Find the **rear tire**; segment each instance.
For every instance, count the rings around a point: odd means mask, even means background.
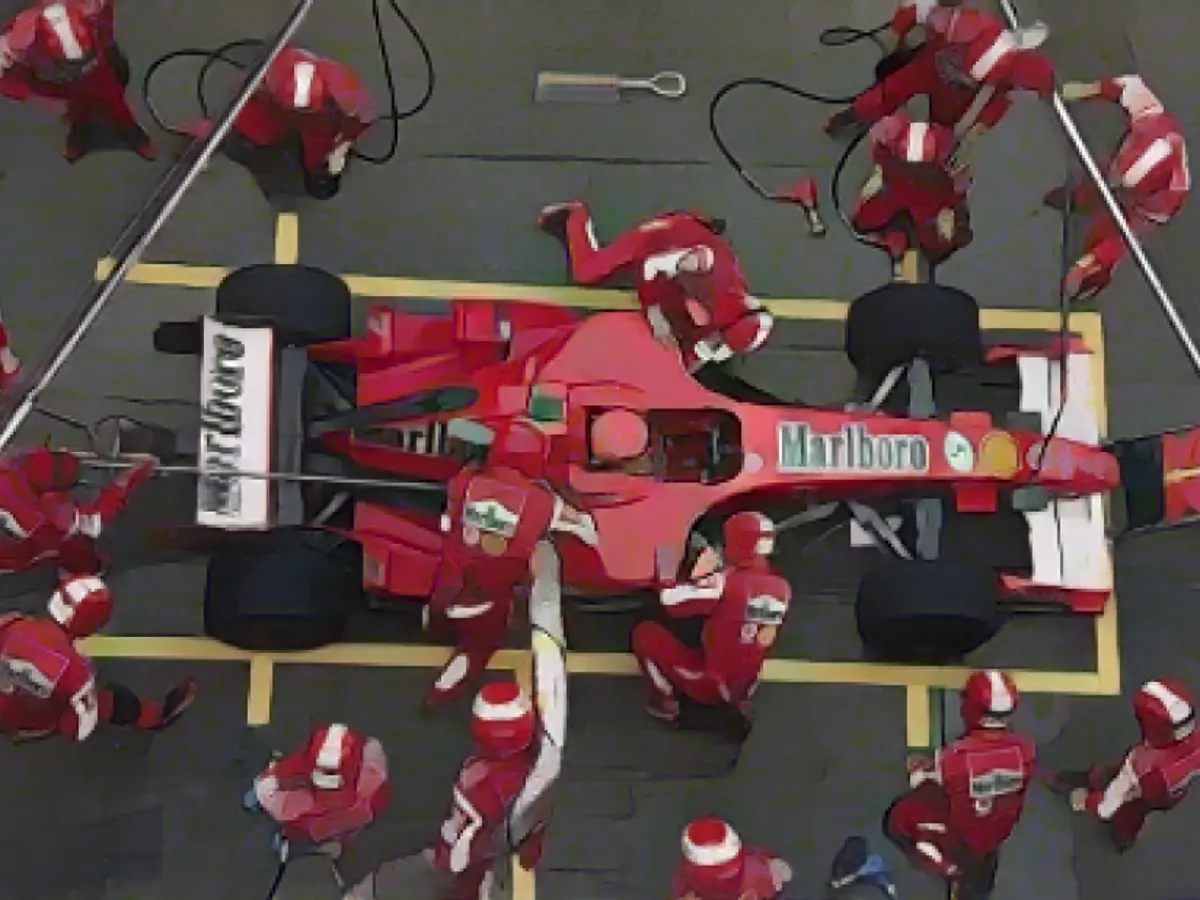
[[[362,605],[361,558],[358,547],[330,534],[293,531],[270,534],[263,542],[217,551],[209,560],[205,592],[204,621],[206,634],[224,643],[249,651],[283,652],[308,650],[336,643],[342,637],[351,613]]]
[[[846,354],[859,373],[873,379],[882,379],[893,369],[920,357],[927,362],[934,374],[942,374],[977,365],[983,361],[983,347],[978,304],[972,296],[956,288],[934,284],[913,284],[898,282],[885,285],[859,297],[850,305],[845,328]]]
[[[999,584],[995,573],[984,567],[963,565],[941,561],[897,560],[885,564],[867,573],[860,583],[855,609],[858,632],[864,646],[873,657],[884,661],[929,664],[943,664],[956,662],[994,637],[1005,622],[998,600]]]
[[[239,269],[227,275],[216,290],[216,317],[235,325],[240,321],[273,327],[281,343],[296,347],[345,339],[350,336],[352,299],[349,289],[343,280],[323,270],[301,265],[262,264]]]

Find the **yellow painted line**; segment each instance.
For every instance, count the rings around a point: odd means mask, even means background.
[[[920,258],[918,252],[912,250],[908,250],[901,259],[900,280],[909,283],[918,283],[921,281],[920,274]]]
[[[280,265],[295,265],[299,260],[299,216],[295,213],[280,213],[276,221],[274,259],[274,263]]]
[[[1095,619],[1095,638],[1097,662],[1098,693],[1113,696],[1121,694],[1121,662],[1118,623],[1118,598],[1114,590],[1103,613]],[[1099,387],[1094,397],[1101,436],[1107,435],[1109,426],[1109,414],[1107,402],[1107,383],[1106,352],[1102,316],[1098,313],[1081,321],[1078,330],[1087,346],[1092,352],[1092,364],[1094,368],[1093,383]],[[1110,516],[1111,498],[1105,498],[1106,516]]]
[[[764,664],[763,681],[769,683],[796,684],[834,684],[925,689],[934,688],[959,689],[972,669],[965,667],[911,666],[876,663],[827,662],[775,659]],[[1056,693],[1087,696],[1100,693],[1098,673],[1092,672],[1012,671],[1019,688],[1028,693]],[[580,675],[635,676],[639,673],[634,657],[624,653],[573,653],[568,655],[568,672]]]
[[[270,723],[274,676],[274,664],[270,656],[257,654],[250,659],[250,668],[249,689],[247,703],[247,724],[251,726],[261,726]]]
[[[564,286],[532,285],[357,275],[341,275],[355,296],[378,299],[449,299],[548,302],[569,307],[595,309],[628,309],[636,306],[632,292]],[[133,284],[211,289],[216,287],[229,270],[225,268],[167,263],[141,263],[133,268],[127,280]],[[764,298],[766,304],[779,318],[837,322],[845,319],[849,303],[830,299],[810,299]],[[981,313],[982,326],[989,330],[1059,331],[1060,319],[1056,312],[1040,310],[985,309]],[[1099,312],[1085,311],[1072,315],[1072,330],[1082,334],[1099,327]],[[107,258],[98,261],[96,279],[103,279],[112,269],[113,261]]]
[[[335,665],[348,666],[440,669],[450,657],[451,648],[432,646],[345,643],[305,652],[272,655],[273,662],[278,665]],[[502,650],[494,656],[489,666],[490,670],[509,671],[517,669],[528,655],[528,651]]]
[[[930,690],[923,688],[910,686],[905,690],[906,700],[906,724],[907,746],[911,748],[920,748],[929,746],[931,731],[931,703]]]
[[[121,636],[100,635],[89,638],[82,642],[80,648],[86,655],[97,658],[139,659],[161,661],[178,660],[194,662],[219,662],[230,661],[249,662],[252,657],[251,653],[228,646],[212,639],[199,637]]]
[[[534,873],[526,870],[519,864],[518,857],[514,855],[511,862],[512,868],[512,894],[513,900],[536,900],[536,883]]]

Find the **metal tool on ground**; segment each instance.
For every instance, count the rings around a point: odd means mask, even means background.
[[[535,92],[535,101],[539,103],[581,103],[614,104],[621,102],[623,91],[643,91],[666,99],[677,99],[686,95],[687,85],[685,76],[676,71],[664,71],[647,78],[602,74],[588,74],[544,71],[538,73]]]
[[[156,468],[156,473],[171,475],[183,475],[229,479],[244,479],[284,482],[312,483],[335,486],[438,492],[446,490],[444,485],[439,483],[415,482],[296,472],[254,472],[237,469],[207,468],[194,465],[163,465]],[[104,469],[127,469],[135,466],[141,461],[136,457],[108,459],[86,452],[69,451],[79,459],[85,467]]]

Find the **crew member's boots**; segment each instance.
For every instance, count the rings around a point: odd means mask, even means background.
[[[669,725],[677,725],[680,717],[680,705],[677,699],[652,691],[648,696],[645,706],[646,713],[656,719]]]
[[[147,161],[154,161],[157,157],[157,150],[148,133],[139,125],[135,125],[125,131],[123,136],[131,148],[142,158]]]
[[[569,245],[567,233],[567,225],[572,214],[582,206],[577,200],[563,203],[553,204],[543,207],[538,218],[538,227],[542,230],[559,240],[569,252]]]

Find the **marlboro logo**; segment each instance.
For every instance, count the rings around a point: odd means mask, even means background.
[[[929,473],[931,454],[928,439],[921,435],[873,434],[862,424],[848,424],[836,433],[819,433],[806,423],[781,423],[778,428],[779,456],[778,470],[782,473],[878,473],[916,475]]]
[[[474,528],[482,532],[487,532],[510,538],[515,535],[520,518],[520,514],[508,508],[496,499],[470,501],[465,505],[463,518],[466,526]]]

